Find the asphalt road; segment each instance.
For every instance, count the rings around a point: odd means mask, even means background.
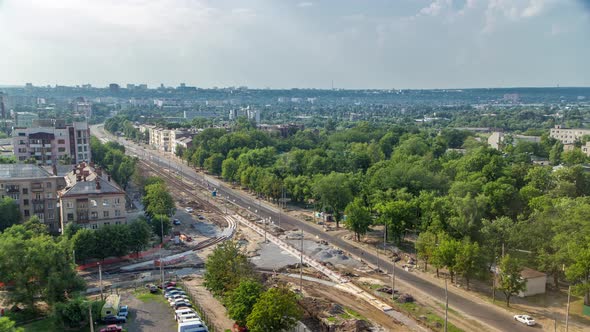
[[[206,185],[210,188],[216,188],[218,194],[224,199],[228,199],[238,205],[250,210],[262,218],[269,218],[276,223],[280,220],[281,227],[285,229],[300,229],[309,234],[315,235],[322,239],[375,265],[379,263],[382,269],[392,270],[392,263],[381,260],[370,252],[357,247],[329,233],[318,229],[307,222],[302,221],[285,214],[279,214],[278,210],[260,202],[255,198],[235,191],[216,180],[205,177],[197,173],[192,169],[171,158],[164,158],[156,151],[139,147],[135,144],[122,140],[118,141],[125,145],[129,152],[134,154],[143,159],[149,160],[165,168],[182,173],[183,177],[192,181],[197,185]],[[489,304],[465,298],[450,288],[448,298],[450,308],[463,312],[486,325],[501,331],[515,331],[530,332],[531,328],[515,321],[512,316],[495,309]],[[445,298],[444,285],[437,285],[410,272],[396,268],[396,278],[409,284],[443,303]],[[92,134],[105,137],[103,132],[95,129]]]

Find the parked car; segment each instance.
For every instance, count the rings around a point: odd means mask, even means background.
[[[175,218],[173,221],[173,224],[176,225],[181,225],[181,221],[180,220]]]
[[[123,316],[107,316],[102,318],[102,322],[105,324],[111,324],[126,323],[127,318]]]
[[[160,289],[156,286],[152,284],[147,286],[150,292],[151,293],[153,294],[158,292],[159,290]]]
[[[194,209],[190,207],[186,207],[185,210],[187,213],[190,213],[194,212]]]
[[[167,298],[167,299],[174,296],[179,295],[185,295],[187,294],[183,291],[172,291],[174,292],[170,292],[165,294],[165,298]]]
[[[179,295],[172,297],[168,298],[168,302],[171,304],[177,301],[181,300],[185,301],[190,302],[190,299],[185,295]]]
[[[184,308],[184,309],[175,310],[174,317],[176,321],[177,319],[178,321],[179,317],[187,315],[197,315],[197,313],[192,309],[188,308]]]
[[[206,218],[203,216],[199,216],[198,218],[199,220],[203,220]]]
[[[524,324],[528,326],[532,326],[536,325],[536,323],[533,318],[527,315],[515,315],[514,318],[515,320]]]
[[[193,307],[191,303],[187,302],[178,302],[173,305],[173,306],[175,310],[177,310],[181,308],[191,308]]]
[[[100,332],[121,332],[123,327],[116,325],[112,324],[114,325],[108,325],[107,327],[100,329]]]
[[[190,300],[182,298],[174,300],[170,301],[169,302],[171,307],[175,307],[177,304],[188,303],[190,304]]]
[[[118,314],[118,316],[127,318],[129,313],[127,304],[123,306],[120,306]]]
[[[192,313],[194,314],[180,315],[178,318],[178,322],[180,323],[188,321],[201,321],[200,317],[196,314]]]

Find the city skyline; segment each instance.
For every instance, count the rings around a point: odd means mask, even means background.
[[[24,85],[27,81],[37,85],[78,85],[89,83],[100,88],[112,83],[144,83],[153,88],[163,84],[176,87],[180,82],[199,87],[247,86],[253,88],[335,88],[377,88],[381,89],[590,86],[590,66],[585,62],[590,56],[590,45],[583,42],[590,31],[590,1],[574,0],[466,0],[374,1],[369,4],[353,1],[239,1],[133,0],[100,2],[62,0],[49,2],[34,0],[24,1],[0,0],[0,43],[7,46],[0,59],[0,85]],[[18,24],[26,18],[27,25]]]

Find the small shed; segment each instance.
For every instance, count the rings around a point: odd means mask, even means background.
[[[525,267],[521,272],[521,277],[527,281],[526,286],[526,290],[518,294],[519,297],[524,297],[531,296],[539,294],[544,294],[546,291],[547,276],[545,273],[541,272]]]

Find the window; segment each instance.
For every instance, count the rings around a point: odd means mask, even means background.
[[[29,217],[30,215],[30,214],[29,210],[24,210],[23,213],[24,211],[24,215],[25,217]]]
[[[73,202],[68,201],[67,203],[66,201],[66,208],[71,209],[73,209]]]
[[[29,204],[29,200],[28,199],[24,199],[23,201],[23,205],[28,206]]]
[[[106,226],[110,225],[110,222],[106,222],[102,225]]]
[[[67,216],[67,221],[73,221],[74,219],[74,214],[72,213],[68,213]]]
[[[19,136],[23,137],[26,136],[26,133],[22,132],[19,132],[18,135]]]
[[[82,152],[82,147],[80,146],[78,146],[78,152]]]
[[[52,193],[46,193],[45,196],[46,199],[52,199],[53,197],[52,198]]]
[[[22,193],[26,195],[27,193],[28,195],[28,188],[23,188],[22,191]]]
[[[59,139],[58,142],[58,144],[65,144],[65,140],[63,139]]]
[[[115,225],[119,225],[122,223],[120,221],[116,221],[115,224]]]
[[[98,212],[96,211],[91,211],[90,218],[90,219],[94,220],[98,219]]]
[[[115,210],[114,213],[115,213],[115,217],[119,217],[120,215],[120,210]]]
[[[119,206],[120,204],[120,198],[114,198],[113,201],[115,206]]]
[[[19,140],[19,144],[23,145],[26,144],[25,140]]]
[[[91,228],[96,230],[98,227],[98,225],[96,224],[92,224]]]
[[[109,216],[109,211],[103,211],[103,216],[104,218],[108,218]]]
[[[18,152],[21,153],[26,153],[27,151],[27,149],[25,148],[18,148]]]
[[[103,206],[109,206],[110,203],[108,199],[104,199],[103,202]]]
[[[93,199],[90,200],[90,205],[93,207],[97,207],[97,201]]]
[[[48,217],[47,219],[51,220],[55,219],[55,217],[54,212],[48,212]]]
[[[65,147],[58,147],[58,152],[62,152],[62,153],[66,151]]]

